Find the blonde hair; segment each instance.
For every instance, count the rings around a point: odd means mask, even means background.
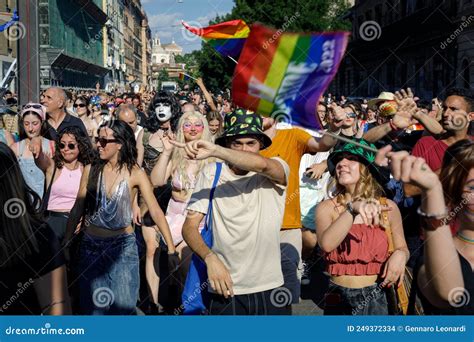
[[[186,195],[188,195],[188,190],[185,184],[191,184],[191,181],[187,171],[188,159],[185,158],[186,154],[182,148],[174,148],[171,158],[171,166],[172,164],[171,173],[172,177],[174,177],[176,171],[178,179],[182,182]],[[178,123],[176,140],[177,142],[186,143],[183,130],[183,126],[186,121],[191,118],[196,118],[202,121],[204,128],[200,139],[211,142],[212,138],[206,118],[199,112],[195,111],[188,111],[182,115]],[[207,164],[214,161],[214,159],[210,158],[198,161],[198,173]]]
[[[357,181],[352,201],[374,199],[378,199],[384,196],[384,191],[380,184],[374,178],[367,167],[363,164],[359,162],[360,179]],[[333,196],[336,200],[337,203],[343,206],[347,204],[345,199],[346,189],[341,185],[339,183],[336,174],[328,185],[328,189],[336,189],[333,192]]]

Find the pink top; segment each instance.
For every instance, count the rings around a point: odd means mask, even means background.
[[[330,275],[338,276],[343,275],[375,275],[380,274],[382,266],[388,258],[388,239],[384,229],[379,226],[372,228],[364,224],[353,224],[348,234],[339,246],[334,250],[329,253],[324,253],[325,260],[327,261],[327,270]]]
[[[70,170],[65,167],[63,167],[60,174],[57,178],[52,185],[47,209],[50,211],[61,210],[71,210],[74,205],[79,189],[82,172],[80,167],[75,170]]]

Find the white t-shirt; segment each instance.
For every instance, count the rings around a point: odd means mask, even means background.
[[[214,193],[212,217],[213,241],[212,251],[216,254],[228,269],[232,278],[234,295],[255,293],[279,287],[283,284],[283,278],[280,260],[280,231],[285,207],[286,187],[278,184],[263,175],[253,172],[240,176],[233,173],[224,162],[220,177]],[[188,209],[206,214],[208,210],[210,192],[216,171],[216,164],[212,163],[205,166],[199,175]],[[280,162],[284,168],[287,180],[289,175],[289,167],[286,162],[279,158],[271,158]]]

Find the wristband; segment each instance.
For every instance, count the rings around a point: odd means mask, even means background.
[[[421,224],[424,229],[433,231],[440,227],[448,224],[449,218],[449,213],[447,209],[446,209],[445,213],[436,215],[431,214],[427,214],[422,211],[420,207],[417,210],[417,214],[420,215],[421,219]]]
[[[356,215],[357,217],[357,212],[356,214],[353,208],[352,203],[353,202],[348,202],[346,206],[347,211],[351,214],[354,219],[355,217]]]

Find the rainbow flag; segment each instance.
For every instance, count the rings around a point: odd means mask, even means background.
[[[190,79],[192,78],[188,75],[184,73],[179,73],[179,79],[185,81]]]
[[[282,33],[258,24],[254,24],[240,57],[234,73],[232,88],[232,95],[234,103],[241,107],[253,110],[261,115],[270,116],[280,121],[307,128],[322,129],[316,110],[319,99],[335,75],[345,51],[347,45],[349,32],[308,33]]]
[[[242,20],[233,20],[201,28],[192,27],[183,21],[182,20],[182,25],[188,30],[194,34],[199,36],[207,42],[222,55],[237,58],[239,55],[249,34],[250,30],[247,24]]]

